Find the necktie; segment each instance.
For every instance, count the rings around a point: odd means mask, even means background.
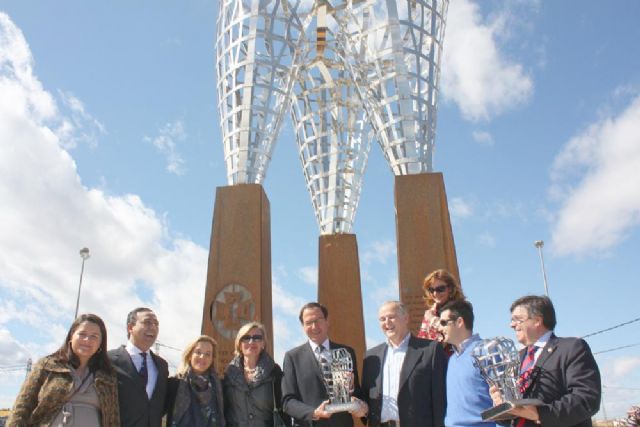
[[[524,393],[530,384],[531,375],[535,364],[535,356],[537,347],[533,345],[527,349],[526,355],[521,364],[520,371],[520,392]]]
[[[145,385],[145,387],[148,381],[148,374],[147,357],[147,353],[145,352],[141,352],[143,353],[140,353],[143,359],[141,367],[139,371],[139,373],[143,380]]]
[[[535,356],[537,348],[534,344],[533,346],[528,347],[526,355],[521,363],[520,372],[519,385],[520,391],[523,395],[530,384],[531,376],[533,369],[535,365]],[[524,426],[527,420],[523,418],[519,418],[516,423],[516,427],[520,427]]]
[[[332,380],[331,365],[323,353],[325,349],[323,345],[319,345],[316,349],[318,357],[318,361],[321,369],[322,375],[324,381],[328,391],[332,390]]]

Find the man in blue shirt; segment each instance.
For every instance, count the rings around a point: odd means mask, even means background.
[[[473,364],[473,348],[482,341],[478,334],[473,334],[473,327],[474,317],[472,305],[466,300],[448,302],[442,309],[440,319],[440,326],[444,336],[445,342],[452,344],[455,350],[449,359],[446,380],[447,406],[445,421],[445,427],[495,427],[495,423],[482,421],[481,412],[492,407],[493,403],[489,393],[489,387],[485,379],[481,376],[479,368]]]

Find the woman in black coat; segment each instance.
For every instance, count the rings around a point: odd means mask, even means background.
[[[274,427],[274,404],[279,417],[283,416],[281,409],[281,386],[282,370],[265,350],[267,339],[264,326],[257,322],[250,322],[242,327],[239,331],[235,341],[235,357],[226,368],[224,373],[223,386],[226,422],[228,427]]]
[[[167,404],[168,408],[167,421],[166,426],[171,427],[225,427],[222,398],[222,386],[215,369],[216,352],[217,344],[210,336],[202,335],[186,347],[182,356],[182,364],[176,376],[169,379]]]

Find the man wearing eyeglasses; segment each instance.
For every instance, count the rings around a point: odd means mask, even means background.
[[[480,343],[481,339],[478,334],[473,334],[474,315],[472,304],[466,300],[450,301],[442,307],[439,325],[445,341],[454,347],[454,352],[449,359],[446,377],[447,407],[445,421],[446,427],[495,427],[495,423],[482,421],[481,412],[493,406],[488,384],[481,374],[472,357],[474,347]]]
[[[351,347],[330,341],[328,335],[329,328],[328,311],[326,307],[316,302],[311,302],[304,305],[300,312],[299,319],[308,338],[307,342],[287,352],[284,357],[283,368],[284,375],[282,380],[283,408],[285,412],[293,418],[293,426],[353,427],[353,416],[360,418],[367,413],[367,405],[359,399],[361,392],[359,383],[355,353]],[[345,412],[331,413],[327,411],[325,407],[329,402],[329,395],[323,372],[329,369],[326,365],[331,363],[331,350],[345,348],[350,355],[353,363],[353,399],[360,403],[357,410],[352,413]]]
[[[444,427],[444,422],[446,403],[445,386],[446,357],[442,347],[438,342],[414,337],[409,331],[409,315],[404,305],[399,301],[388,301],[381,306],[378,313],[380,326],[388,341],[367,351],[364,361],[362,387],[365,400],[369,406],[367,424],[371,427]]]
[[[514,330],[518,341],[525,346],[521,353],[520,387],[524,398],[538,399],[545,403],[537,406],[529,405],[513,409],[509,412],[517,417],[511,424],[517,427],[528,427],[538,425],[547,426],[592,427],[591,417],[599,410],[601,395],[601,380],[598,367],[587,343],[579,338],[560,338],[553,333],[556,323],[555,311],[551,300],[545,296],[525,296],[515,301],[511,306],[511,326]],[[502,403],[502,396],[494,386],[489,389],[495,404]]]

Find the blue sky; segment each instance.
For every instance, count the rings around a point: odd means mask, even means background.
[[[47,354],[59,345],[72,319],[81,260],[77,251],[87,245],[93,254],[86,264],[80,310],[96,312],[107,321],[111,347],[125,341],[125,313],[139,304],[153,306],[161,320],[160,342],[179,348],[199,333],[215,187],[227,185],[216,109],[214,37],[218,2],[205,0],[90,3],[3,0],[0,9],[0,367],[19,365]],[[558,311],[558,335],[580,336],[639,317],[640,177],[640,2],[619,0],[606,5],[595,1],[524,1],[508,2],[452,0],[446,34],[434,167],[444,173],[463,287],[476,310],[476,329],[482,336],[513,335],[508,328],[509,304],[520,295],[543,292],[539,260],[533,241],[543,239],[550,293]],[[276,360],[304,338],[295,318],[300,305],[316,296],[318,230],[300,166],[289,121],[283,127],[264,185],[271,205]],[[393,178],[376,144],[372,148],[354,228],[359,242],[368,345],[382,341],[375,314],[381,301],[397,297]],[[608,416],[621,416],[631,404],[640,402],[640,346],[596,355],[603,375],[605,408]],[[640,321],[587,339],[595,352],[640,342]],[[25,373],[0,371],[0,407],[10,407]],[[176,366],[180,355],[167,347],[160,352]]]

